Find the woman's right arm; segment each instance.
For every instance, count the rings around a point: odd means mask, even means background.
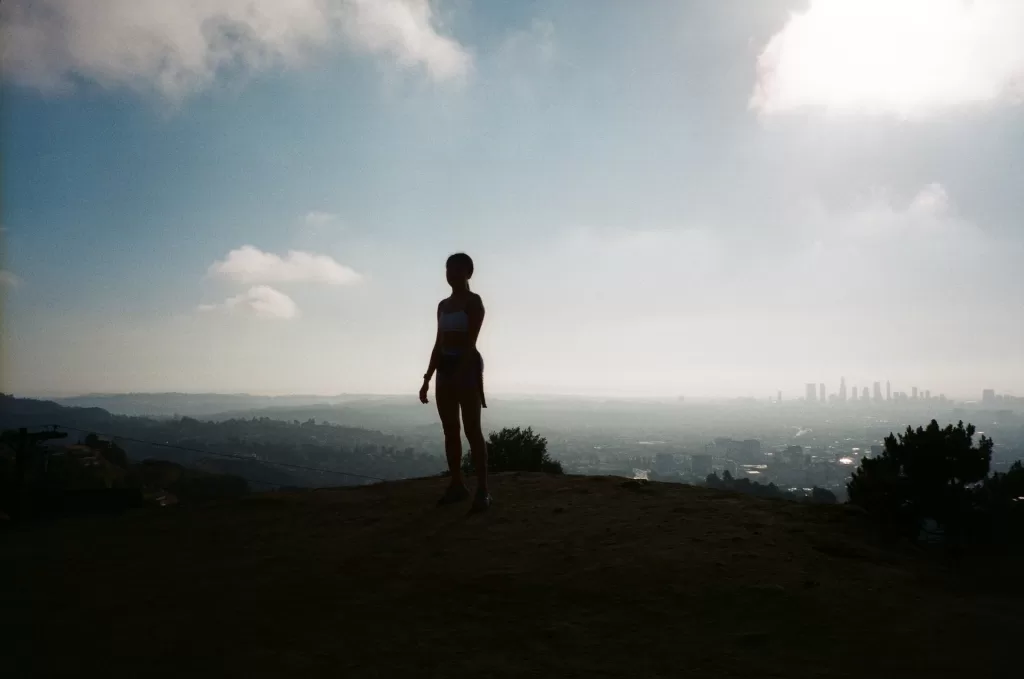
[[[438,323],[435,337],[435,341],[431,352],[427,370],[424,376],[424,381],[425,383],[430,381],[436,369],[438,360],[438,356],[441,340],[441,335],[440,324]],[[438,314],[440,307],[439,303]]]

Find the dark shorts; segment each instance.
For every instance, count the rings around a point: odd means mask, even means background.
[[[447,388],[451,386],[477,390],[480,396],[482,406],[487,407],[483,394],[483,360],[479,353],[470,358],[470,363],[460,375],[458,371],[464,357],[463,353],[441,353],[437,366],[437,388]]]

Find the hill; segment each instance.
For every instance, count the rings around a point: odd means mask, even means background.
[[[91,394],[53,399],[62,405],[73,407],[99,407],[118,414],[138,416],[168,417],[180,415],[198,417],[208,416],[222,411],[247,409],[251,410],[276,407],[289,408],[343,403],[362,397],[350,395],[321,396],[311,395],[265,396],[243,394],[191,393],[123,393],[119,394]]]
[[[962,564],[955,570],[918,550],[881,546],[850,509],[774,501],[675,484],[643,484],[618,478],[496,475],[493,490],[498,503],[488,515],[467,518],[462,508],[434,509],[443,479],[423,479],[352,488],[253,495],[208,506],[137,510],[121,516],[66,520],[0,534],[8,587],[0,589],[0,609],[17,670],[39,675],[112,676],[294,676],[827,677],[951,676],[1010,673],[1022,617],[1019,589],[1001,586],[1020,563]],[[30,618],[40,610],[50,652],[32,646]]]
[[[272,420],[266,417],[222,420],[214,422],[187,417],[164,419],[113,414],[100,408],[66,407],[53,402],[18,398],[0,394],[0,430],[26,427],[33,430],[55,425],[72,434],[68,442],[90,433],[117,440],[131,460],[162,459],[188,467],[243,477],[263,489],[274,486],[315,487],[364,483],[367,476],[388,479],[420,477],[439,472],[445,466],[442,458],[414,446],[412,442],[402,437],[364,428],[333,425],[313,420]],[[435,447],[439,439],[439,424],[435,424]],[[336,470],[342,473],[321,472],[314,469]]]

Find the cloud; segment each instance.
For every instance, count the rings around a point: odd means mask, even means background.
[[[307,228],[317,230],[337,224],[340,221],[338,215],[331,213],[319,211],[311,211],[304,216],[304,223]]]
[[[467,51],[456,42],[437,33],[431,5],[428,0],[348,0],[342,4],[350,9],[341,13],[341,23],[346,33],[353,42],[368,52],[390,54],[403,67],[423,65],[435,81],[464,78],[471,68],[472,60]]]
[[[357,283],[363,278],[352,269],[339,263],[330,256],[298,251],[289,251],[285,257],[262,251],[252,245],[246,245],[228,253],[225,258],[211,265],[208,274],[245,283],[302,282],[314,282],[335,285],[345,285]]]
[[[1007,0],[813,0],[805,11],[792,14],[784,28],[770,39],[758,60],[758,79],[749,106],[763,114],[776,114],[809,107],[822,108],[835,113],[881,114],[914,119],[956,106],[991,103],[1000,100],[1020,101],[1024,88],[1024,2]]]
[[[250,288],[245,292],[227,299],[219,304],[205,304],[198,307],[201,312],[225,311],[230,312],[240,312],[252,315],[257,318],[270,320],[291,319],[298,317],[299,310],[295,302],[287,295],[269,286],[261,285]]]
[[[904,238],[954,241],[960,239],[976,242],[984,238],[983,233],[974,225],[958,217],[946,189],[940,183],[930,183],[917,191],[908,201],[901,205],[884,194],[875,195],[865,204],[847,215],[834,217],[835,233],[847,239],[869,239],[893,242]]]
[[[154,91],[175,103],[210,86],[220,75],[301,66],[313,57],[340,46],[389,59],[402,68],[423,68],[433,81],[461,80],[471,68],[472,58],[458,42],[440,33],[429,0],[146,0],[105,0],[98,2],[55,0],[5,0],[0,7],[0,36],[4,45],[3,73],[19,82],[48,92],[68,90],[80,78],[110,88],[125,87],[141,91]]]
[[[868,288],[877,290],[892,300],[908,290],[929,290],[939,299],[939,291],[951,287],[967,292],[966,279],[983,280],[986,268],[1004,260],[998,242],[975,223],[961,216],[944,187],[936,182],[922,187],[908,199],[896,200],[883,193],[876,193],[860,205],[836,212],[822,209],[812,210],[806,217],[809,228],[804,245],[792,258],[778,260],[778,271],[788,273],[794,281],[815,281],[803,294],[834,300]]]
[[[20,278],[12,272],[7,270],[0,270],[0,288],[10,288],[19,287],[22,282]]]
[[[948,213],[950,209],[950,200],[948,194],[943,186],[937,183],[931,183],[920,190],[911,202],[909,210],[914,213],[932,215],[940,215]]]

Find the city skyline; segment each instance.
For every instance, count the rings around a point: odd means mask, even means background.
[[[871,387],[865,386],[850,385],[848,396],[844,398],[847,386],[845,377],[840,376],[837,392],[827,393],[827,383],[806,382],[804,386],[802,401],[817,403],[881,403],[925,401],[957,401],[987,403],[996,402],[1001,399],[1024,399],[1013,392],[1005,392],[989,387],[983,388],[977,395],[959,394],[948,395],[942,391],[936,391],[911,384],[906,391],[899,390],[893,391],[891,381],[885,380],[885,394],[882,393],[881,380],[871,380]],[[779,390],[776,400],[781,401],[784,390]]]
[[[735,395],[718,396],[676,393],[668,395],[634,394],[599,391],[591,393],[567,392],[493,392],[499,398],[526,399],[596,399],[671,402],[729,402],[738,401],[799,402],[831,405],[849,403],[887,404],[925,402],[996,404],[1002,401],[1024,402],[1024,396],[985,387],[978,394],[934,392],[930,389],[919,389],[919,397],[915,399],[912,391],[891,391],[891,397],[877,400],[871,395],[865,402],[863,394],[867,387],[861,388],[856,399],[849,397],[846,402],[839,400],[837,392],[829,393],[823,401],[820,397],[824,384],[819,383],[813,400],[808,398],[811,383],[807,383],[801,396],[787,399],[785,393],[797,393],[781,389],[761,400],[753,390]],[[366,392],[325,391],[321,392],[263,391],[240,391],[234,392],[213,390],[203,391],[156,390],[148,392],[92,391],[88,392],[70,391],[30,391],[11,394],[22,398],[59,399],[94,396],[157,395],[175,394],[204,396],[217,395],[227,396],[234,395],[283,398],[290,397],[375,397],[390,398],[408,395],[403,392],[370,391]]]

